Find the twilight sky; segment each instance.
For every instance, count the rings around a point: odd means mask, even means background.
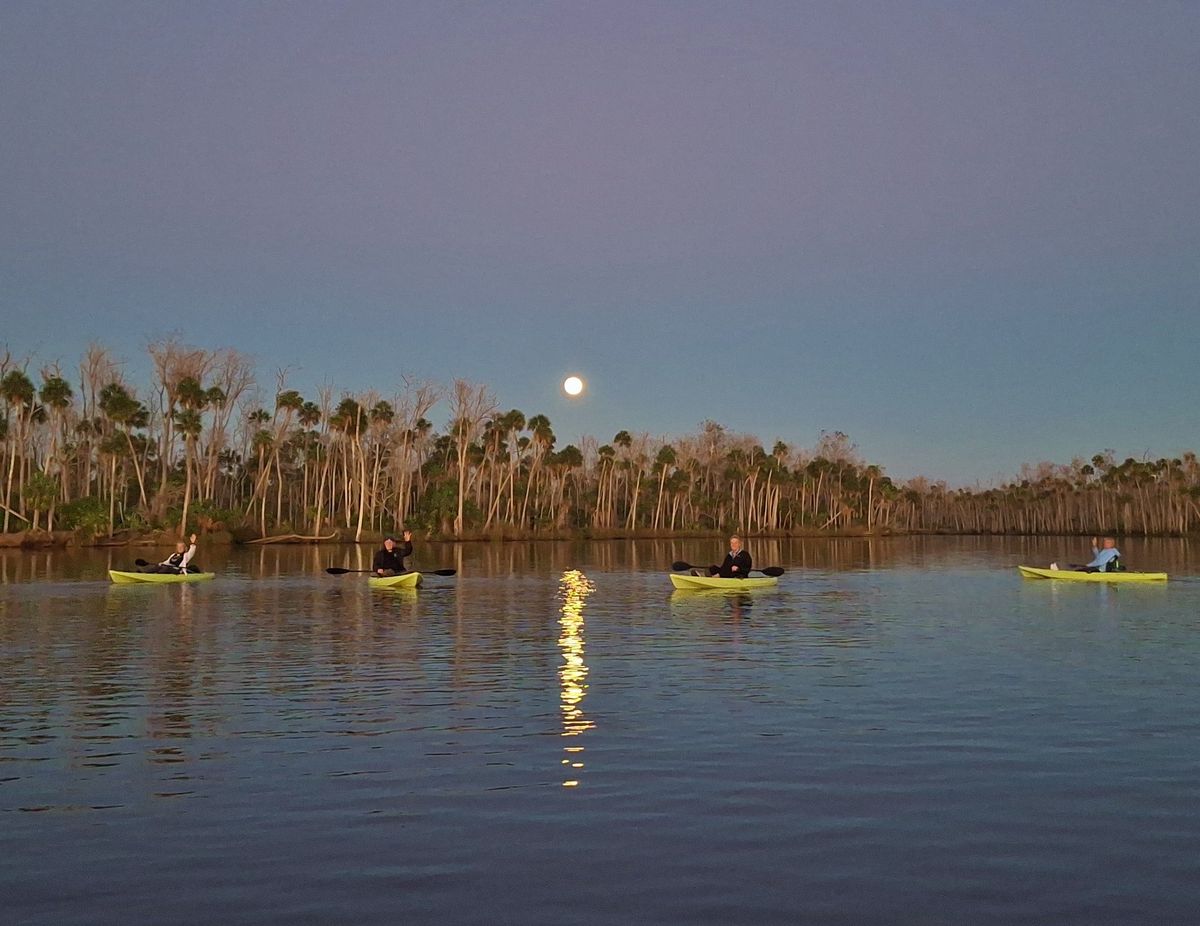
[[[490,383],[503,406],[549,414],[561,443],[619,430],[684,433],[708,417],[763,438],[812,446],[820,429],[843,429],[893,475],[988,481],[1031,461],[1096,453],[1171,455],[1200,445],[1200,4],[1176,2],[391,3],[12,2],[0,9],[0,345],[72,366],[92,338],[138,362],[146,341],[174,332],[200,347],[232,346],[255,356],[268,387],[278,366],[290,367],[293,387],[393,390],[402,374]],[[577,370],[590,381],[586,400],[570,403],[557,390],[563,375]]]

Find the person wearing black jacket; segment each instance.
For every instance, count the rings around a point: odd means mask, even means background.
[[[724,578],[746,578],[752,568],[752,560],[750,555],[743,547],[742,541],[736,534],[729,539],[730,548],[721,566],[710,566],[709,575],[718,575]]]
[[[384,541],[383,548],[377,551],[373,559],[372,570],[377,576],[392,576],[401,574],[405,572],[404,558],[413,554],[413,546],[411,542],[412,534],[410,530],[405,530],[402,535],[404,542],[403,546],[397,546],[394,538],[389,536]]]

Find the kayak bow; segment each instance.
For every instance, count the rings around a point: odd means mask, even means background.
[[[1125,571],[1115,572],[1087,572],[1064,569],[1055,570],[1021,565],[1017,567],[1023,577],[1080,582],[1135,583],[1162,582],[1168,579],[1167,573],[1163,572],[1154,573]]]
[[[414,571],[392,576],[373,576],[367,579],[369,587],[374,588],[416,588],[421,585],[422,574]]]

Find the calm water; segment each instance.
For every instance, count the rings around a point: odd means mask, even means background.
[[[322,566],[363,564],[370,549],[293,547],[204,553],[219,579],[197,587],[111,587],[103,571],[144,551],[0,555],[0,919],[18,924],[572,923],[1196,923],[1200,895],[1200,585],[1200,548],[1177,540],[1122,544],[1128,561],[1181,576],[1164,587],[1092,587],[1020,580],[1012,565],[1082,556],[1079,541],[935,539],[754,544],[755,561],[788,567],[779,589],[748,596],[671,592],[661,567],[677,557],[707,563],[718,553],[709,543],[626,543],[424,547],[419,565],[459,567],[459,579],[433,579],[419,592],[369,592],[355,576],[325,577]]]

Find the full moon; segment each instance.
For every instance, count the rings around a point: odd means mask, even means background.
[[[572,375],[565,379],[563,383],[563,389],[566,394],[570,396],[578,396],[583,392],[584,386],[583,380],[580,377]]]

